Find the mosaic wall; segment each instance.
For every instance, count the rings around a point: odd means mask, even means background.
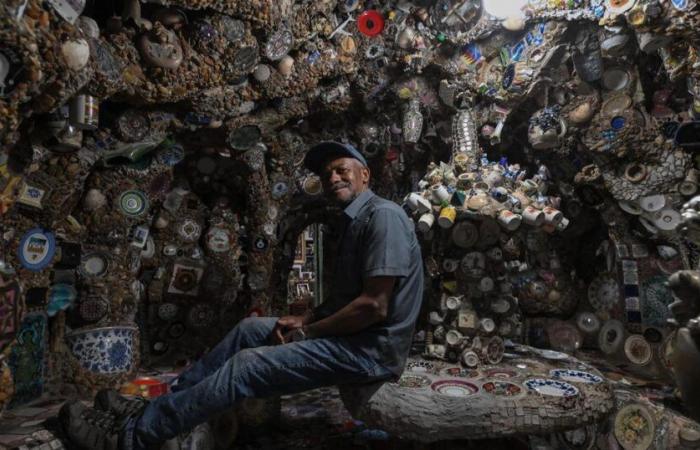
[[[319,179],[302,168],[303,153],[315,142],[329,138],[354,143],[369,160],[374,192],[400,203],[414,220],[423,248],[428,287],[416,338],[417,352],[472,368],[501,361],[506,339],[572,353],[580,348],[597,349],[634,371],[658,378],[670,377],[672,328],[667,323],[674,286],[665,284],[673,272],[697,268],[697,201],[680,210],[697,192],[700,100],[697,42],[700,10],[694,0],[598,0],[501,2],[496,0],[382,1],[234,1],[104,2],[11,0],[0,7],[0,344],[13,379],[14,403],[23,403],[44,390],[75,386],[83,392],[122,383],[141,365],[195,359],[245,315],[281,314],[287,309],[287,278],[299,236],[310,223],[323,223],[329,264],[333,256],[334,212],[321,198]],[[3,390],[0,404],[12,397]]]

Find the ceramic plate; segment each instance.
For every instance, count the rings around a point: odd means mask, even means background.
[[[514,378],[520,374],[515,370],[510,369],[506,368],[493,368],[486,371],[485,375],[490,378],[496,378],[505,379]]]
[[[431,385],[431,380],[425,376],[419,375],[409,375],[403,374],[398,381],[398,383],[401,387],[408,388],[421,388]]]
[[[609,99],[604,102],[601,108],[604,114],[608,116],[614,116],[619,114],[627,110],[631,106],[633,102],[631,98],[627,95],[623,94],[619,94],[609,98]]]
[[[410,360],[406,365],[406,371],[413,373],[431,373],[435,372],[436,367],[434,363],[428,361],[420,360]]]
[[[19,252],[18,256],[23,267],[33,271],[40,271],[50,264],[54,256],[56,249],[56,244],[54,235],[50,232],[44,231],[38,228],[34,228],[26,233],[22,238],[19,245]]]
[[[595,314],[588,312],[584,312],[577,315],[576,322],[579,329],[586,333],[593,333],[597,332],[600,328],[600,321]]]
[[[439,374],[442,376],[456,377],[463,378],[475,379],[479,378],[483,375],[479,370],[466,368],[457,366],[453,367],[447,367],[440,370]]]
[[[608,310],[614,307],[618,303],[620,296],[619,287],[615,278],[610,275],[605,274],[597,277],[589,284],[588,291],[587,290],[589,303],[597,310]]]
[[[124,192],[120,195],[118,203],[121,210],[125,215],[132,216],[138,216],[143,214],[149,207],[149,203],[147,198],[143,192],[136,190],[130,190]]]
[[[537,378],[527,380],[524,384],[527,388],[535,391],[542,395],[558,397],[572,397],[578,395],[579,391],[577,388],[570,384],[565,382],[551,379]]]
[[[623,324],[620,321],[612,319],[604,323],[600,330],[598,337],[599,348],[606,354],[610,354],[614,353],[620,349],[624,341],[625,332]]]
[[[681,220],[681,216],[679,212],[675,210],[671,209],[663,209],[654,216],[653,224],[658,228],[664,231],[671,231],[676,229],[679,224]]]
[[[93,253],[89,253],[81,258],[81,263],[79,267],[79,270],[82,275],[90,277],[101,277],[108,271],[109,265],[109,259],[105,254],[98,252]]]
[[[564,360],[569,358],[568,354],[552,350],[542,349],[541,349],[537,351],[541,356],[547,359],[554,360]]]
[[[628,359],[633,363],[637,365],[647,365],[651,360],[653,353],[650,345],[642,335],[630,335],[624,343],[624,352]]]
[[[625,200],[621,200],[617,202],[621,209],[626,212],[633,215],[641,215],[643,211],[638,203],[630,201]]]
[[[614,434],[620,444],[625,450],[645,450],[650,447],[654,438],[655,426],[653,418],[647,408],[640,404],[633,403],[626,406],[619,410],[616,415],[614,421]]]
[[[517,384],[511,382],[500,380],[489,380],[482,384],[482,390],[490,395],[498,397],[517,397],[525,392],[524,388]]]
[[[602,382],[603,380],[601,377],[587,372],[577,370],[565,369],[554,369],[550,371],[550,376],[559,379],[569,382],[574,382],[592,384],[597,384]]]
[[[606,0],[605,3],[606,9],[616,14],[620,14],[625,12],[632,8],[635,4],[637,0]]]
[[[657,194],[640,198],[638,201],[642,209],[648,212],[655,212],[661,210],[665,206],[666,202],[664,195]]]
[[[567,322],[556,322],[546,329],[549,339],[549,341],[553,349],[565,352],[572,352],[580,348],[583,338],[576,326]]]
[[[460,380],[442,380],[434,382],[431,386],[432,389],[442,395],[454,397],[468,397],[478,392],[479,388],[474,384]]]
[[[622,67],[614,67],[604,71],[602,79],[602,83],[605,88],[610,91],[619,91],[627,88],[630,84],[632,80],[630,73]]]

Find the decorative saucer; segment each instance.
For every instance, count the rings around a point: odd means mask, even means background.
[[[476,379],[482,377],[482,373],[478,370],[456,366],[454,367],[447,367],[440,370],[439,373],[442,376],[456,377],[463,378]]]
[[[633,363],[637,365],[647,365],[651,360],[653,355],[651,346],[642,335],[635,334],[628,337],[624,344],[624,352],[628,359]]]
[[[544,349],[540,349],[536,351],[538,354],[546,359],[555,360],[564,360],[569,358],[569,355],[565,353],[552,350]]]
[[[432,389],[438,393],[446,396],[457,397],[468,397],[478,392],[479,388],[474,384],[466,381],[450,379],[451,380],[442,380],[434,382],[431,386]]]
[[[99,252],[93,252],[85,255],[81,258],[81,262],[79,267],[79,271],[83,276],[90,277],[101,277],[109,270],[109,258],[105,253]]]
[[[621,347],[624,341],[625,332],[623,324],[620,321],[612,319],[604,323],[600,330],[598,337],[599,348],[606,354],[612,354],[618,351]]]
[[[588,312],[583,312],[578,315],[576,319],[576,323],[579,329],[585,333],[594,333],[599,330],[601,325],[600,321],[596,315],[592,313]]]
[[[577,370],[565,369],[554,369],[549,372],[552,377],[563,380],[569,382],[574,382],[590,384],[597,384],[602,382],[603,380],[601,377],[587,372]]]
[[[149,207],[149,203],[147,197],[143,192],[136,190],[129,190],[122,193],[119,198],[118,204],[122,213],[128,216],[139,216],[146,212]]]
[[[612,308],[617,304],[620,297],[619,286],[615,277],[609,274],[605,274],[599,276],[592,281],[588,288],[588,299],[590,304],[597,310],[608,310]]]
[[[618,411],[614,420],[614,434],[617,440],[625,450],[645,450],[650,447],[653,441],[655,433],[655,424],[652,416],[648,409],[640,404],[635,403],[629,404]]]
[[[398,383],[401,387],[408,388],[422,388],[431,385],[431,380],[425,376],[419,375],[411,375],[403,374],[398,381]]]
[[[28,231],[22,238],[19,245],[19,252],[18,257],[23,267],[32,271],[40,271],[51,264],[56,251],[56,241],[53,233],[37,228],[35,228]]]
[[[504,368],[493,368],[486,371],[485,376],[489,378],[494,378],[505,379],[514,378],[520,374],[515,370]]]
[[[537,378],[527,380],[524,384],[527,388],[537,392],[542,395],[558,397],[572,397],[578,395],[579,391],[577,388],[570,384],[565,382],[551,379]]]
[[[511,382],[500,380],[489,380],[482,384],[482,390],[490,395],[498,397],[515,397],[524,393],[525,391],[522,386]]]

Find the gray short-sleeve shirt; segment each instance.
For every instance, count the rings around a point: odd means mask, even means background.
[[[398,376],[402,371],[410,348],[415,325],[421,307],[423,288],[423,269],[420,249],[415,233],[414,224],[397,204],[379,197],[368,190],[360,194],[344,211],[348,223],[342,233],[330,288],[330,300],[317,309],[316,314],[322,317],[332,314],[359,296],[362,292],[367,278],[379,276],[393,276],[398,278],[389,305],[387,319],[357,334],[345,337]]]

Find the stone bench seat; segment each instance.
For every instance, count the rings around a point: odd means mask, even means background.
[[[568,355],[518,345],[519,354],[510,354],[497,366],[485,366],[475,370],[462,368],[455,364],[416,358],[410,359],[402,376],[397,382],[384,382],[361,385],[340,386],[340,391],[344,404],[355,418],[362,420],[370,427],[382,429],[397,438],[427,443],[443,440],[497,438],[520,434],[546,434],[575,429],[602,420],[614,409],[614,396],[612,387],[596,369]],[[551,372],[557,369],[565,369],[569,372]]]

